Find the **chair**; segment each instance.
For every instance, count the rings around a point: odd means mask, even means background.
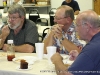
[[[29,19],[36,23],[36,21],[39,17],[40,19],[40,17],[39,13],[37,9],[30,9],[29,12]]]
[[[51,26],[55,24],[54,21],[54,17],[56,9],[57,8],[51,8],[49,12],[50,22],[50,24]]]
[[[45,18],[39,18],[36,20],[36,24],[38,24],[42,26],[48,26],[48,20]]]
[[[39,42],[42,42],[42,37],[43,36],[39,35]]]
[[[49,30],[51,28],[45,28],[43,31],[42,38],[42,42],[45,37],[47,33],[46,34],[46,30]]]

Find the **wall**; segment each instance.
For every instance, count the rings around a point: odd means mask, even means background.
[[[93,0],[76,0],[78,3],[80,7],[81,11],[88,10],[89,9],[93,9]],[[55,8],[59,7],[64,0],[51,0],[51,8]]]
[[[0,6],[3,6],[3,2],[2,4],[3,0],[0,0]]]
[[[90,9],[93,10],[93,0],[76,0],[78,3],[80,7],[81,12],[82,11]]]
[[[65,0],[51,0],[51,8],[56,8],[60,6],[62,2],[63,1]]]

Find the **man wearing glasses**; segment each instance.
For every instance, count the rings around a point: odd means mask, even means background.
[[[57,10],[55,14],[54,22],[57,23],[57,24],[52,27],[50,33],[48,34],[47,35],[44,40],[43,43],[44,41],[44,53],[47,53],[46,47],[49,46],[53,46],[53,45],[57,47],[57,51],[62,54],[69,54],[67,53],[74,49],[78,50],[80,53],[81,50],[77,47],[81,47],[82,46],[78,40],[75,35],[75,26],[73,24],[74,16],[74,12],[72,8],[66,5],[61,5],[63,6],[60,6]]]
[[[21,5],[17,4],[16,5],[12,5],[8,10],[8,25],[6,25],[3,27],[1,32],[2,32],[0,36],[1,42],[0,48],[1,48],[5,51],[7,51],[7,45],[8,47],[7,43],[7,39],[8,40],[12,39],[14,42],[15,47],[14,45],[14,47],[15,51],[22,52],[34,52],[34,45],[37,41],[38,43],[38,33],[37,28],[35,24],[35,23],[30,20],[26,19],[26,14],[25,7],[24,9]]]

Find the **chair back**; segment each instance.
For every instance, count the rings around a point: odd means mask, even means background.
[[[42,40],[42,36],[40,34],[38,40],[39,38],[39,42],[40,42],[44,41]]]
[[[42,42],[45,37],[47,33],[44,31],[51,29],[49,28],[45,28],[43,31],[42,38]]]
[[[36,23],[36,21],[39,17],[40,19],[40,17],[39,13],[37,9],[30,9],[29,12],[29,19]]]
[[[48,26],[48,20],[45,18],[39,18],[36,20],[36,24],[38,24],[42,26]]]
[[[50,21],[50,25],[53,26],[55,24],[54,21],[54,17],[56,10],[56,8],[51,8],[49,12]]]

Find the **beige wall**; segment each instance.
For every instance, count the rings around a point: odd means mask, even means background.
[[[0,0],[0,6],[3,6],[3,2],[2,4],[3,0]]]
[[[90,9],[92,10],[93,8],[93,0],[76,0],[79,4],[81,11],[87,10]]]

